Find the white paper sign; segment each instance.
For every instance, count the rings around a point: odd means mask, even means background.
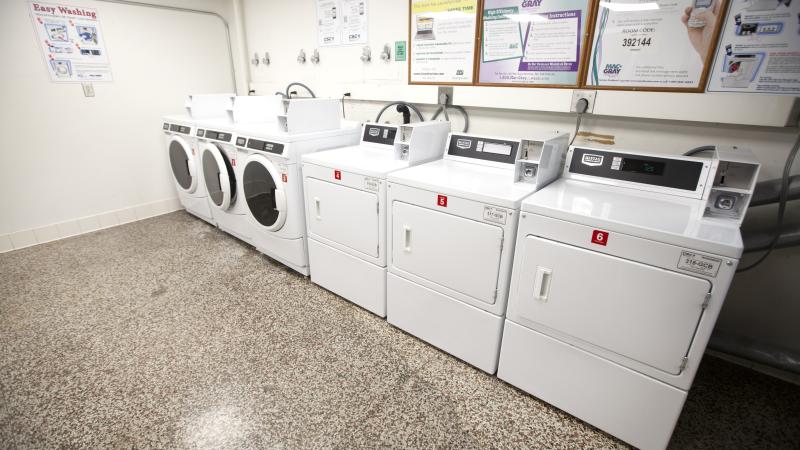
[[[471,83],[473,79],[473,69],[475,50],[475,38],[477,22],[477,0],[411,0],[410,59],[411,69],[410,82],[451,83]]]
[[[51,80],[55,82],[91,82],[112,81],[111,69],[97,13],[95,9],[59,4],[31,2],[29,6],[32,21],[45,61]]]
[[[699,88],[707,55],[712,52],[720,0],[640,0],[632,1],[608,0],[600,3],[591,51],[586,84],[590,86],[653,87],[660,88],[693,89]],[[702,9],[697,3],[704,3]]]
[[[368,21],[367,0],[316,0],[318,27],[318,44],[323,47],[328,46],[366,44],[368,40]]]
[[[795,95],[800,94],[800,2],[795,2],[772,0],[733,0],[730,6],[707,87],[708,91],[763,93]]]

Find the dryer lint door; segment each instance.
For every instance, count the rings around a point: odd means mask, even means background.
[[[703,311],[703,303],[712,286],[708,280],[534,236],[528,234],[517,249],[519,267],[514,267],[514,281],[510,298],[509,317],[513,320],[518,316],[525,321],[544,326],[539,330],[547,334],[549,329],[569,338],[570,342],[591,351],[593,346],[599,347],[671,374],[680,374],[682,358],[687,354]]]

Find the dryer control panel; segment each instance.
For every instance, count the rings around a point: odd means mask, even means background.
[[[749,150],[732,147],[715,146],[710,158],[675,155],[656,155],[646,152],[573,146],[569,151],[564,172],[565,177],[602,184],[633,188],[637,190],[697,199],[705,204],[702,217],[742,222],[756,183],[760,166]]]
[[[166,122],[162,125],[162,130],[177,133],[187,135],[191,135],[191,127],[183,125],[166,123]]]
[[[201,129],[197,129],[197,137],[204,137],[205,139],[226,142],[231,142],[233,137],[231,133],[212,130],[208,129],[207,130]]]

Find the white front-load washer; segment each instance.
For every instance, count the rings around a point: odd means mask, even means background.
[[[643,450],[666,448],[699,365],[743,249],[739,229],[760,169],[750,152],[718,149],[712,159],[662,155],[593,148],[571,147],[562,178],[523,201],[498,372],[500,378],[569,413]]]
[[[302,155],[327,149],[351,145],[357,142],[360,129],[359,123],[343,121],[339,128],[313,132],[286,133],[282,123],[237,125],[236,148],[241,169],[241,210],[248,228],[249,242],[264,254],[305,275],[309,275],[308,253],[306,242],[306,229],[303,202],[303,185],[299,163]]]
[[[169,115],[163,117],[162,129],[164,134],[167,152],[173,177],[180,202],[187,212],[210,223],[215,224],[208,201],[205,185],[200,166],[195,133],[196,127],[193,119],[186,115]]]
[[[245,242],[251,243],[251,228],[246,217],[247,211],[247,205],[243,198],[241,182],[243,167],[235,145],[236,135],[234,125],[226,119],[213,119],[198,122],[196,133],[201,165],[212,216],[219,228]]]
[[[394,171],[441,158],[450,126],[449,122],[420,122],[404,125],[364,124],[359,145],[310,154],[303,156],[303,170],[311,281],[382,317],[386,315],[386,175]]]
[[[559,175],[569,135],[554,133],[530,139],[511,139],[462,134],[450,134],[444,159],[391,173],[388,177],[388,239],[387,318],[390,323],[489,373],[496,370],[509,285],[520,203],[523,199],[549,183]]]

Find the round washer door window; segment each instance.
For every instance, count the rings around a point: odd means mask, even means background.
[[[225,152],[220,150],[214,143],[204,143],[202,149],[202,164],[204,179],[209,197],[214,205],[219,208],[225,210],[229,208],[236,194],[236,179],[232,164]]]
[[[243,183],[244,197],[246,201],[251,219],[259,226],[270,231],[276,231],[282,227],[286,219],[286,198],[279,172],[271,161],[260,155],[252,155],[246,160],[243,176]]]
[[[176,182],[185,192],[192,193],[196,190],[197,184],[194,159],[189,146],[180,136],[174,136],[169,140],[168,147],[168,151],[172,172]]]

